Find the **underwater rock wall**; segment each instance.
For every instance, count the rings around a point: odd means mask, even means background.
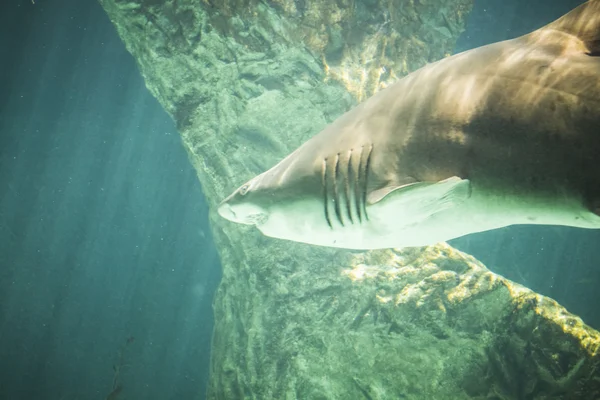
[[[480,263],[444,245],[420,249],[358,253],[309,246],[265,238],[255,230],[221,220],[213,211],[211,215],[215,240],[221,255],[223,278],[214,302],[215,320],[209,399],[369,399],[556,398],[566,393],[597,393],[598,335],[553,302],[490,273]],[[268,0],[99,0],[135,59],[150,91],[175,120],[210,205],[214,206],[236,187],[274,164],[349,108],[406,73],[450,53],[471,7],[472,0]]]

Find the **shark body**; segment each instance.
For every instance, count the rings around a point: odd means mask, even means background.
[[[600,229],[600,0],[591,0],[552,23],[527,35],[467,51],[428,65],[408,75],[343,115],[272,168],[242,185],[221,203],[218,210],[220,215],[234,222],[254,225],[267,236],[324,246],[360,249],[419,246],[448,240],[468,234],[516,224],[544,224]]]

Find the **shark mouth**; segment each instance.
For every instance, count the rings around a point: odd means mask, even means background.
[[[357,149],[351,149],[344,153],[338,153],[334,156],[323,159],[321,172],[322,178],[322,187],[324,211],[324,216],[329,227],[333,229],[332,217],[343,227],[349,224],[362,223],[369,220],[366,209],[366,196],[368,184],[368,177],[373,145],[364,145]]]
[[[250,225],[254,225],[258,226],[264,224],[268,219],[268,214],[264,212],[242,213],[242,216],[235,212],[235,208],[226,202],[222,202],[219,206],[217,210],[220,216],[226,219],[237,223]]]

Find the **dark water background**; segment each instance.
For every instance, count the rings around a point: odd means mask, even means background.
[[[6,1],[0,7],[0,399],[104,399],[112,389],[117,366],[124,399],[203,399],[206,386],[212,325],[211,300],[221,271],[207,224],[207,209],[197,180],[171,120],[146,90],[135,65],[100,6],[94,0]],[[595,327],[600,327],[600,303],[598,255],[600,232],[548,227],[517,227],[455,240],[453,244],[477,256],[495,271],[554,298]],[[476,0],[468,28],[456,47],[460,50],[524,34],[558,17],[581,2],[564,0]]]
[[[25,399],[46,400],[105,399],[112,389],[116,365],[123,388],[120,398],[152,400],[204,398],[207,379],[212,322],[211,300],[221,271],[207,223],[207,208],[197,179],[172,121],[146,89],[132,57],[128,53],[100,5],[94,0],[21,1],[5,0],[0,7],[0,400]]]

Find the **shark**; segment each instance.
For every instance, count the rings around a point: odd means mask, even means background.
[[[590,0],[553,22],[526,35],[465,51],[427,65],[395,82],[341,116],[270,169],[246,182],[220,203],[217,213],[232,222],[254,226],[267,236],[315,245],[359,250],[424,246],[479,232],[520,224],[557,225],[594,229],[600,228],[600,0]]]

